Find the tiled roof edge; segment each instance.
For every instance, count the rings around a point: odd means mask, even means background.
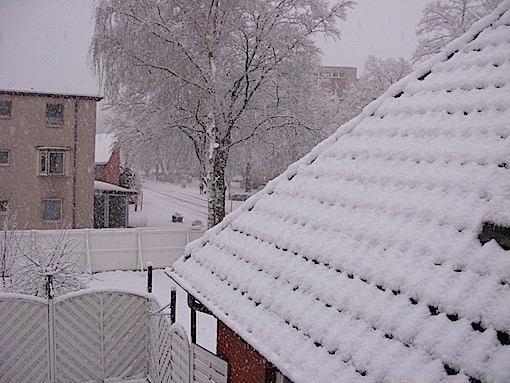
[[[173,267],[165,268],[165,274],[173,280],[177,285],[190,294],[212,313],[213,316],[225,324],[229,328],[232,330],[255,349],[256,349],[259,354],[267,360],[270,361],[277,359],[278,355],[266,349],[266,345],[260,342],[251,334],[243,329],[241,325],[236,321],[232,319],[219,308],[212,304],[209,300],[205,300],[203,294],[201,294],[184,279],[173,271]]]

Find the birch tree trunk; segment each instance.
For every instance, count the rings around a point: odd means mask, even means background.
[[[216,76],[217,70],[215,60],[215,47],[216,19],[218,4],[218,0],[212,0],[211,3],[208,18],[208,27],[207,36],[209,81],[208,88],[208,104],[207,127],[206,133],[209,143],[208,148],[209,152],[208,159],[206,177],[206,182],[208,189],[208,229],[219,223],[216,211],[216,207],[218,203],[217,182],[218,184],[217,173],[217,162],[219,143],[217,142],[218,130],[216,118]]]

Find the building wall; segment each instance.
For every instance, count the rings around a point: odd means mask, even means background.
[[[120,170],[120,148],[115,148],[112,153],[107,164],[95,164],[95,180],[101,181],[113,184],[119,186]]]
[[[12,101],[11,118],[0,118],[0,150],[10,150],[10,165],[0,167],[0,200],[9,200],[9,211],[17,215],[18,227],[24,229],[85,228],[93,226],[93,201],[94,155],[97,98],[86,97],[0,91],[0,100]],[[39,175],[39,147],[65,147],[65,174],[47,176]],[[62,199],[62,221],[49,223],[42,221],[42,199]],[[46,103],[63,104],[63,123],[61,127],[48,127],[46,121]],[[4,222],[5,216],[1,216],[0,223]]]
[[[324,66],[320,68],[319,75],[321,86],[330,92],[336,94],[339,99],[343,98],[342,94],[353,84],[356,82],[357,73],[357,69],[353,67]]]
[[[217,332],[217,355],[228,361],[230,366],[230,383],[271,383],[275,382],[275,378],[276,372],[274,366],[263,358],[260,354],[241,338],[220,321],[218,321]]]

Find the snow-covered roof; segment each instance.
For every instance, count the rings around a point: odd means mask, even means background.
[[[94,190],[111,192],[124,193],[122,194],[138,193],[134,190],[133,190],[122,187],[109,183],[101,181],[94,180]]]
[[[115,146],[115,138],[114,134],[108,133],[102,133],[100,134],[96,134],[95,147],[95,164],[106,164],[110,159],[112,153]]]
[[[296,383],[333,382],[506,382],[510,381],[510,254],[493,240],[482,246],[478,238],[485,221],[508,227],[510,219],[510,1],[505,0],[493,14],[476,23],[465,35],[448,45],[443,52],[421,66],[312,151],[191,245],[167,273],[205,305],[208,309]]]

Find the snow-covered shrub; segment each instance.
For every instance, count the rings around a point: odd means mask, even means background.
[[[1,288],[4,289],[11,283],[12,271],[15,259],[17,258],[20,252],[19,250],[18,239],[14,230],[17,226],[17,221],[16,216],[9,213],[4,217],[3,228],[0,239],[0,271],[2,280],[2,284]]]
[[[76,239],[70,238],[67,231],[62,230],[57,237],[46,236],[42,244],[32,243],[31,247],[21,246],[16,242],[15,256],[9,282],[4,288],[5,291],[37,296],[47,298],[50,293],[52,297],[85,288],[87,283],[90,279],[90,273],[78,264],[79,259],[82,254],[79,244]]]

